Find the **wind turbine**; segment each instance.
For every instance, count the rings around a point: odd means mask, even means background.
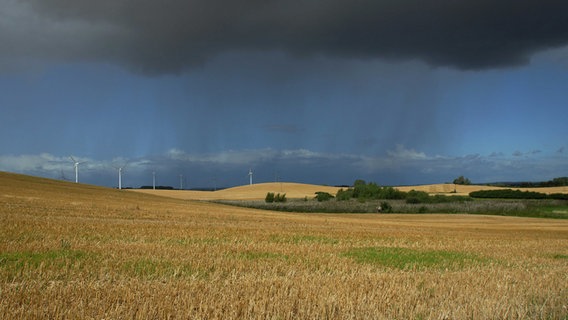
[[[249,170],[248,177],[249,175],[249,184],[252,185],[253,183],[253,172],[251,167]]]
[[[122,188],[122,182],[121,184],[122,178],[122,171],[123,167],[115,167],[116,170],[117,168],[118,174],[118,189],[121,190]]]
[[[115,166],[117,167],[113,167],[118,171],[118,189],[121,190],[122,188],[122,170],[127,166],[125,165],[121,167]]]
[[[70,157],[70,158],[74,164],[75,174],[75,183],[78,183],[78,170],[79,164],[85,163],[87,161],[80,162],[76,160],[71,156]]]

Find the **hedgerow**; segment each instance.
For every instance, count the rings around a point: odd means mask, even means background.
[[[509,189],[500,189],[496,190],[482,190],[471,192],[468,196],[475,198],[482,198],[505,199],[559,199],[558,194],[553,196],[538,192],[530,191],[524,191]],[[565,196],[564,194],[560,196]]]

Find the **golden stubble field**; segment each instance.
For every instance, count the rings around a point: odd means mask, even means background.
[[[172,190],[162,190],[140,189],[135,189],[131,191],[174,198],[188,200],[257,200],[265,198],[267,192],[286,194],[286,198],[302,198],[306,197],[311,198],[315,197],[315,192],[322,191],[335,195],[341,188],[329,186],[323,186],[295,183],[280,182],[282,183],[261,183],[250,185],[241,186],[210,192],[212,191]]]
[[[329,319],[562,319],[568,316],[568,223],[564,220],[464,215],[294,214],[254,210],[62,182],[4,173],[0,173],[0,318],[137,319],[289,319],[306,318]]]

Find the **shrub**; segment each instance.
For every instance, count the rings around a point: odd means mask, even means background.
[[[549,183],[553,186],[568,186],[568,177],[561,177],[557,178],[555,178]]]
[[[274,202],[285,202],[287,201],[286,194],[282,194],[278,193],[274,198]]]
[[[550,194],[547,196],[551,199],[562,200],[568,200],[568,194],[556,193],[552,194]]]
[[[381,187],[373,182],[367,183],[363,180],[356,180],[354,184],[352,195],[353,198],[364,199],[377,199],[381,191]]]
[[[339,190],[336,195],[336,200],[339,201],[346,201],[350,200],[353,196],[353,189],[350,188],[346,190],[342,189]]]
[[[406,202],[410,204],[426,203],[430,202],[430,197],[428,193],[423,191],[420,191],[412,190],[407,193],[406,198]]]
[[[418,204],[423,202],[417,197],[407,197],[406,202],[406,203],[411,204]]]
[[[359,198],[361,194],[364,190],[366,186],[366,182],[363,180],[359,179],[354,182],[353,192],[352,197],[355,198]]]
[[[392,207],[388,202],[384,201],[380,203],[379,210],[378,210],[379,212],[390,213],[392,212]]]
[[[351,197],[359,199],[364,201],[370,199],[405,199],[405,192],[395,189],[391,187],[380,187],[377,183],[371,182],[367,183],[363,180],[356,180],[353,189],[349,189],[346,191]],[[347,196],[348,195],[341,195],[347,197]]]
[[[392,187],[385,187],[380,190],[380,192],[378,196],[379,199],[388,199],[392,200],[405,199],[406,197],[406,193]]]
[[[462,185],[470,185],[471,183],[469,179],[464,177],[465,176],[461,176],[453,180],[454,185],[455,184]]]
[[[315,198],[318,202],[327,201],[335,197],[329,193],[325,192],[318,191],[320,192],[315,192],[316,195]]]
[[[267,203],[271,203],[274,202],[275,198],[275,197],[274,193],[270,192],[268,192],[265,198],[265,202]]]
[[[482,190],[471,192],[469,195],[474,198],[489,198],[512,199],[545,199],[550,197],[543,193],[528,191],[524,191],[508,189],[503,189],[501,190]]]

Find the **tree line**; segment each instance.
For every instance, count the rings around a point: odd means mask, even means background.
[[[408,203],[414,204],[421,203],[438,203],[464,201],[472,200],[468,197],[458,196],[430,195],[428,192],[413,190],[406,192],[390,187],[382,187],[373,181],[368,183],[359,179],[354,182],[353,187],[345,189],[340,189],[334,198],[338,201],[346,201],[352,199],[356,199],[362,202],[369,200],[404,200]],[[334,197],[330,195],[325,195],[321,192],[317,192],[316,198],[319,201],[325,201]]]
[[[528,188],[549,187],[555,187],[568,186],[568,177],[559,177],[548,181],[538,182],[502,182],[489,184],[493,186],[510,187]]]
[[[482,198],[505,199],[549,199],[564,200],[568,200],[568,194],[557,193],[553,194],[548,194],[532,191],[526,191],[507,189],[502,189],[500,190],[482,190],[471,192],[469,195],[474,198]]]

